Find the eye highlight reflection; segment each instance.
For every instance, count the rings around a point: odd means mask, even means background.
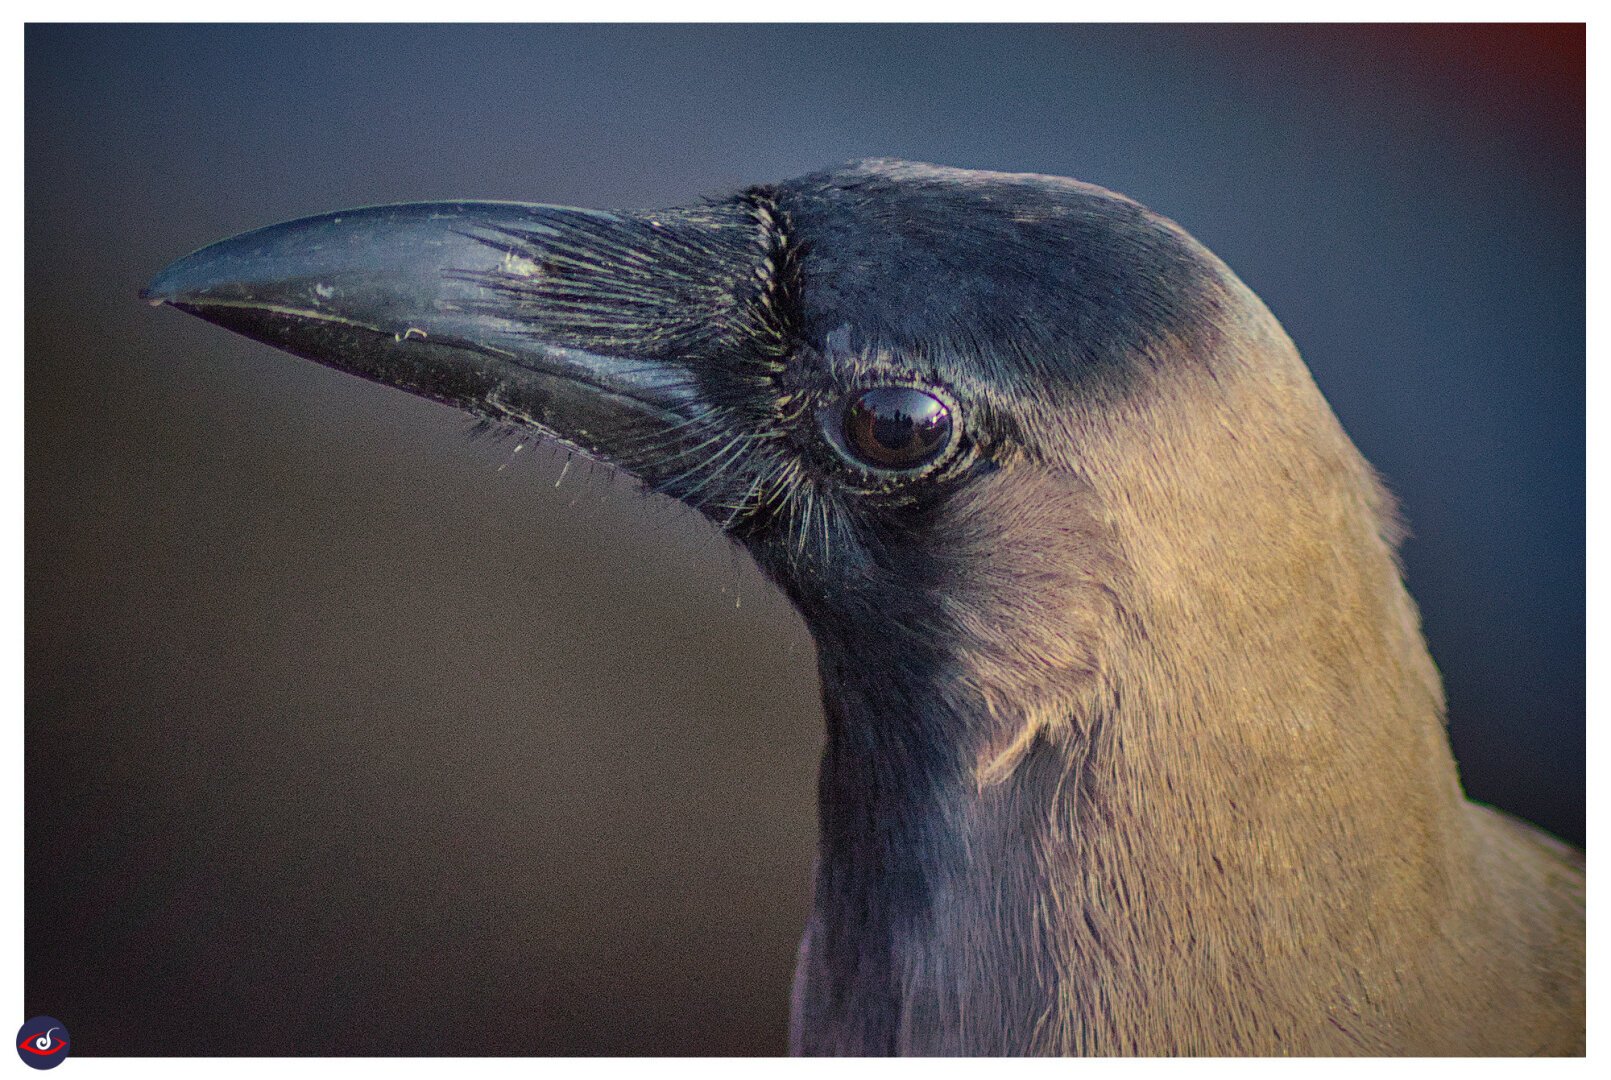
[[[844,412],[843,437],[846,447],[867,466],[886,470],[909,470],[930,463],[949,445],[953,423],[950,408],[936,396],[914,387],[886,386],[861,391],[850,399]]]

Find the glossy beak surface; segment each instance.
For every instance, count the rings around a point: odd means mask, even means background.
[[[622,330],[654,319],[631,289],[632,244],[643,225],[628,215],[515,203],[456,202],[383,206],[316,216],[245,233],[201,249],[161,270],[141,295],[154,305],[166,304],[288,352],[497,421],[528,425],[593,457],[620,463],[630,450],[667,435],[698,414],[701,406],[686,369],[645,349],[639,335]],[[617,282],[612,293],[597,281]]]

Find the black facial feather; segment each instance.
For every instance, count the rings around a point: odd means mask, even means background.
[[[788,351],[799,299],[792,293],[796,272],[787,229],[771,198],[761,190],[729,202],[691,208],[643,212],[554,211],[551,220],[520,228],[493,224],[464,234],[504,254],[498,269],[451,271],[450,276],[478,284],[488,295],[465,305],[469,309],[518,324],[521,333],[535,340],[608,355],[694,363],[713,358],[751,360],[773,371]]]
[[[546,220],[519,227],[486,225],[463,233],[503,255],[495,269],[450,271],[451,277],[477,285],[483,295],[462,305],[468,311],[510,322],[517,334],[550,345],[627,359],[640,358],[679,368],[701,405],[678,429],[617,449],[612,462],[643,477],[655,491],[680,499],[732,528],[745,518],[776,513],[789,507],[800,478],[788,457],[766,450],[796,420],[795,399],[779,384],[786,360],[798,347],[800,249],[771,189],[758,187],[730,200],[686,209],[616,213],[556,209]]]

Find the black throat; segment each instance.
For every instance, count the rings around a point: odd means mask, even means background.
[[[933,692],[934,665],[905,663],[892,670],[836,649],[824,653],[821,663],[827,738],[819,776],[820,838],[806,999],[799,1005],[840,1033],[855,1033],[863,1054],[895,1053],[902,1017],[901,943],[911,940],[929,917],[942,869],[962,857],[953,819],[967,783],[954,718],[947,715]]]

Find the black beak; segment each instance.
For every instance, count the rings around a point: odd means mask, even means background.
[[[199,250],[164,269],[141,295],[154,304],[167,304],[294,354],[494,420],[528,425],[592,456],[639,471],[632,448],[659,444],[705,411],[690,365],[708,351],[702,325],[722,323],[716,308],[731,303],[754,248],[741,221],[601,212],[509,203],[462,202],[383,206],[307,218],[246,233]]]

